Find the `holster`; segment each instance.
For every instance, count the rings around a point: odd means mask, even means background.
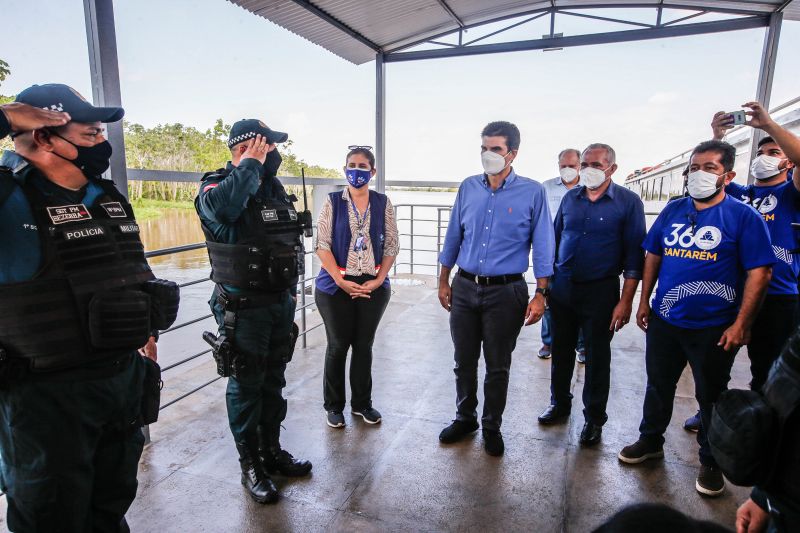
[[[160,365],[151,359],[145,357],[145,373],[143,383],[143,389],[140,414],[140,425],[147,425],[155,423],[158,419],[160,404],[160,393],[163,386],[163,382],[161,378],[161,370]]]
[[[299,330],[299,326],[294,322],[292,324],[292,328],[290,340],[290,347],[288,355],[286,361],[287,363],[291,361],[293,357],[293,352],[294,354],[296,344],[300,334]]]

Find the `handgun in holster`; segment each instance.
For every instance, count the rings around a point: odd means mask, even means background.
[[[223,377],[237,377],[236,369],[234,363],[234,354],[231,343],[224,334],[218,336],[206,330],[203,334],[203,340],[211,346],[212,350],[212,354],[217,366],[217,373]]]

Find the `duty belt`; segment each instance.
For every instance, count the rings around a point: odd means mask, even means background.
[[[479,285],[485,286],[494,285],[503,285],[524,279],[523,274],[513,274],[497,276],[481,276],[467,272],[463,269],[459,268],[458,273],[461,276]]]

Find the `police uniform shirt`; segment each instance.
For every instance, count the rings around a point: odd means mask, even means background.
[[[772,246],[777,259],[768,289],[768,294],[798,295],[798,275],[800,275],[800,257],[791,252],[798,247],[796,235],[791,224],[800,222],[800,210],[797,206],[800,202],[800,194],[795,187],[793,182],[790,180],[781,184],[770,186],[741,185],[732,183],[726,187],[726,192],[735,198],[755,208],[764,219],[770,234]]]
[[[759,267],[773,265],[776,261],[765,222],[752,207],[727,196],[719,204],[701,211],[697,211],[691,198],[678,199],[667,204],[648,233],[643,246],[648,252],[662,257],[657,287],[651,308],[664,320],[677,327],[696,329],[726,325],[734,321],[738,312],[747,271]]]
[[[12,193],[0,207],[0,284],[13,283],[32,279],[41,266],[41,245],[33,212],[25,195],[20,187],[15,187]],[[54,196],[70,204],[83,204],[87,207],[91,208],[104,191],[94,181],[77,191],[72,191],[59,186],[46,179],[35,167],[13,151],[5,151],[0,162],[0,166],[11,168],[18,180],[29,180],[46,196]],[[3,175],[0,179],[12,179]]]

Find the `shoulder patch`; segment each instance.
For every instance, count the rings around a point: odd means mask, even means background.
[[[218,183],[211,183],[206,185],[205,185],[202,190],[204,193],[218,186],[220,184]]]

